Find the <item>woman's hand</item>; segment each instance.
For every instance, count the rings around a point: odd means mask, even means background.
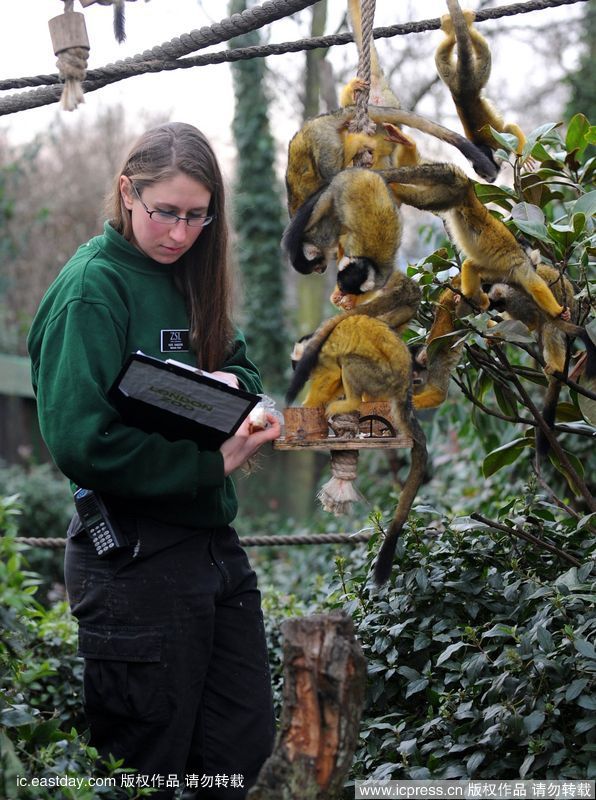
[[[256,453],[263,444],[279,437],[281,433],[280,422],[272,415],[267,414],[267,422],[269,427],[251,434],[248,433],[249,422],[248,418],[244,421],[234,436],[226,440],[219,449],[224,459],[224,472],[226,476],[241,466]]]
[[[221,381],[234,388],[239,388],[239,381],[236,375],[232,373],[223,371],[218,371],[211,373],[211,377]]]

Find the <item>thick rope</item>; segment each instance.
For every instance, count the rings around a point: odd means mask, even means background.
[[[360,0],[361,6],[362,40],[359,56],[357,75],[363,82],[363,88],[358,91],[355,98],[356,114],[350,126],[351,130],[367,132],[371,129],[371,123],[368,113],[368,106],[370,94],[371,68],[371,53],[372,35],[374,23],[375,0]],[[359,166],[367,166],[368,159],[364,156]]]
[[[350,544],[368,542],[372,535],[372,531],[368,533],[361,532],[353,533],[299,535],[255,536],[241,536],[240,541],[243,546],[270,546],[293,545],[326,544]],[[65,546],[66,538],[36,537],[15,537],[14,542],[30,547],[53,548],[60,548]]]
[[[86,93],[100,89],[107,85],[136,75],[216,64],[330,47],[348,44],[354,41],[351,32],[280,43],[221,51],[207,55],[172,60],[167,58],[147,57],[133,63],[125,61],[88,71],[83,87]],[[0,100],[0,116],[54,103],[60,99],[61,89],[56,87],[61,81],[57,74],[43,74],[36,76],[0,80],[0,91],[33,87],[43,87],[33,91],[16,94]],[[584,2],[589,0],[534,0],[527,3],[520,3],[477,12],[475,21],[479,22]],[[440,29],[440,18],[377,28],[373,32],[373,38],[387,38],[414,33],[420,33]],[[306,7],[315,1],[301,3],[301,7]]]
[[[115,74],[139,64],[156,60],[169,61],[177,59],[190,53],[250,32],[279,19],[284,18],[315,3],[317,0],[267,0],[263,5],[247,9],[240,14],[235,14],[211,26],[192,31],[127,59],[118,61],[105,67],[106,74]],[[0,115],[54,102],[55,90],[37,90],[23,94],[6,98],[0,107]],[[19,105],[18,100],[22,100],[23,105]]]

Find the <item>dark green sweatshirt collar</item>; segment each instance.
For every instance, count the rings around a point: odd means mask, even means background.
[[[97,237],[101,248],[105,256],[113,262],[132,270],[154,275],[157,273],[171,275],[174,265],[162,264],[148,257],[113,228],[109,221],[105,221],[103,235]]]

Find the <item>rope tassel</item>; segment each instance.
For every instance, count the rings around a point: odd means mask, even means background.
[[[351,509],[353,503],[365,500],[354,484],[357,476],[358,449],[349,451],[332,451],[330,460],[331,478],[320,490],[317,496],[324,510],[338,516],[348,513]]]
[[[337,516],[348,513],[351,509],[353,503],[365,500],[354,484],[357,477],[357,469],[359,450],[354,450],[332,450],[330,457],[331,478],[320,490],[317,496],[324,510]],[[358,436],[359,428],[359,412],[337,414],[331,417],[328,422],[336,436],[353,439]]]
[[[60,103],[62,109],[69,111],[74,110],[85,100],[81,83],[85,78],[90,47],[83,14],[72,11],[73,0],[65,0],[65,13],[49,20],[49,27],[54,53],[58,57],[57,64],[60,77],[65,83],[61,96]]]

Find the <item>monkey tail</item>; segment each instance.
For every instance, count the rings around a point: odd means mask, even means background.
[[[115,0],[113,12],[113,24],[115,39],[120,43],[124,42],[126,38],[125,25],[125,5],[124,0]]]
[[[584,372],[586,383],[592,383],[596,377],[596,346],[585,328],[561,320],[557,325],[569,335],[575,335],[583,341],[586,351],[586,357]],[[544,420],[552,431],[554,429],[557,405],[562,385],[559,379],[554,375],[549,378],[542,414]],[[539,463],[546,458],[550,449],[550,444],[542,429],[537,428],[535,440],[537,462]]]
[[[411,388],[408,393],[406,414],[408,418],[408,424],[413,441],[413,446],[411,452],[411,464],[409,472],[401,491],[397,507],[392,521],[389,526],[387,533],[378,555],[374,570],[374,582],[379,586],[385,583],[390,577],[397,542],[406,521],[419,488],[423,481],[427,462],[426,439],[412,408],[411,393]]]
[[[300,391],[307,382],[312,371],[317,365],[321,349],[338,324],[344,320],[346,315],[342,314],[338,314],[322,323],[313,335],[305,349],[303,355],[297,363],[290,385],[285,395],[286,403],[289,405],[293,402]]]
[[[586,328],[564,320],[557,319],[550,322],[569,336],[576,336],[583,342],[586,352],[585,377],[590,381],[596,377],[596,344],[595,344]]]
[[[561,382],[552,375],[549,379],[544,401],[542,416],[548,427],[552,430],[554,429],[556,414],[556,410],[561,388]],[[537,464],[546,458],[550,449],[550,444],[543,430],[538,426],[535,437],[536,457]]]
[[[368,115],[377,125],[386,122],[414,128],[444,141],[457,149],[469,160],[477,174],[491,183],[496,179],[498,168],[482,149],[464,137],[439,124],[413,112],[400,109],[381,106],[374,106],[368,105]]]
[[[459,71],[462,76],[468,76],[473,74],[474,69],[472,48],[469,31],[460,6],[458,0],[447,0],[448,11],[451,17],[454,32],[457,44],[457,57],[459,64]]]
[[[305,229],[309,222],[313,210],[320,197],[327,188],[328,184],[325,184],[308,198],[298,209],[287,225],[283,233],[281,243],[282,247],[294,269],[302,274],[310,274],[326,262],[323,254],[312,259],[307,259],[304,254],[303,243]]]

